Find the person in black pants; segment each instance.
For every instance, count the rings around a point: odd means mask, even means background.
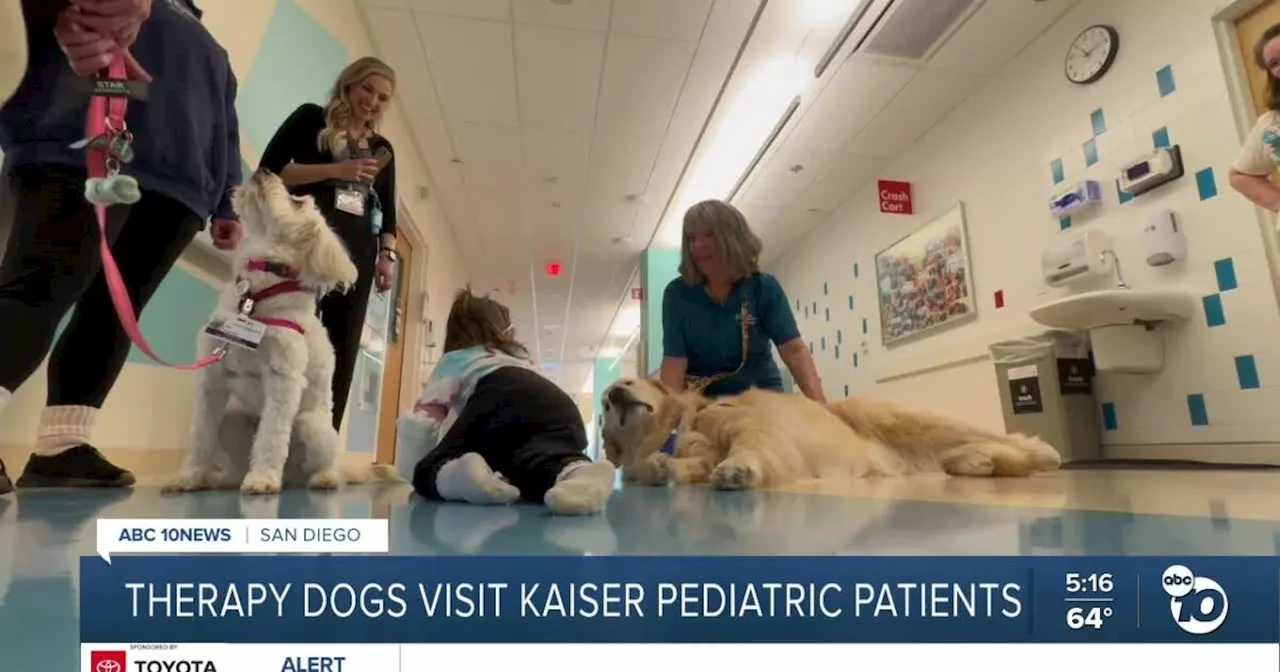
[[[514,339],[508,308],[493,300],[464,290],[458,293],[448,317],[444,354],[434,368],[413,414],[401,420],[397,429],[404,440],[398,450],[421,455],[411,475],[415,491],[425,498],[479,504],[508,504],[520,498],[545,502],[554,514],[580,515],[600,512],[615,483],[615,467],[607,461],[593,462],[585,455],[587,437],[579,408],[565,392],[535,369],[524,346]]]
[[[333,380],[334,426],[340,432],[358,356],[371,287],[385,293],[391,286],[395,274],[396,204],[394,151],[390,142],[375,132],[394,95],[395,75],[392,69],[376,57],[364,57],[352,63],[340,74],[325,108],[309,103],[299,106],[278,129],[261,156],[260,167],[279,175],[294,195],[314,197],[317,206],[347,248],[359,272],[356,287],[327,294],[319,304],[320,316],[337,354]]]
[[[110,4],[114,15],[94,14],[107,5],[53,0],[22,0],[29,56],[22,83],[0,110],[0,147],[4,151],[2,210],[9,234],[0,263],[0,410],[49,353],[58,324],[74,305],[75,313],[53,350],[48,367],[48,398],[41,419],[36,449],[16,483],[18,487],[117,487],[133,485],[135,476],[111,463],[88,441],[94,419],[124,366],[132,343],[118,322],[102,273],[96,215],[85,198],[86,154],[70,147],[84,136],[88,93],[77,81],[108,65],[116,47],[125,47],[153,79],[149,99],[129,104],[127,124],[135,134],[134,158],[121,169],[139,182],[143,198],[131,206],[115,205],[108,209],[108,239],[135,308],[141,311],[187,245],[211,216],[214,242],[224,249],[234,249],[240,234],[230,196],[241,179],[238,125],[234,104],[237,86],[226,52],[200,22],[201,12],[190,0],[154,3],[144,0],[121,0]],[[9,485],[0,464],[0,488]]]

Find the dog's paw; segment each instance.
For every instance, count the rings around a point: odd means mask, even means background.
[[[731,457],[717,466],[711,475],[712,484],[716,489],[725,490],[746,490],[758,488],[762,480],[759,470],[753,465],[747,462]]]
[[[658,486],[669,484],[675,477],[675,465],[670,455],[660,452],[650,455],[647,459],[645,478],[646,484]]]
[[[315,490],[337,490],[342,484],[342,475],[335,469],[315,473],[310,479],[308,483],[308,488]]]
[[[215,480],[212,474],[205,472],[190,471],[180,473],[168,481],[161,489],[163,493],[185,493],[213,489],[215,485]]]
[[[989,477],[994,475],[995,469],[994,460],[988,455],[978,451],[961,449],[951,451],[942,455],[940,460],[943,471],[949,475],[973,477]]]
[[[247,494],[276,494],[281,492],[282,486],[282,475],[262,472],[250,472],[241,483],[240,492]]]

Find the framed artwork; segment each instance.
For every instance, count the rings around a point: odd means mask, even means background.
[[[877,254],[875,260],[882,343],[886,346],[919,336],[945,326],[950,326],[977,317],[963,204],[958,203],[945,213]]]

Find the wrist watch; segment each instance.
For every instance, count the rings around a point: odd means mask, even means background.
[[[384,247],[379,250],[379,257],[388,259],[394,263],[399,261],[398,253],[392,248]]]

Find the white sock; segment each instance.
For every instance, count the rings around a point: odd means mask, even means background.
[[[57,455],[76,446],[89,443],[89,437],[96,419],[97,409],[89,406],[50,406],[43,410],[37,435],[35,454],[46,456]]]
[[[557,483],[545,494],[544,501],[553,513],[564,515],[586,515],[596,513],[602,510],[605,502],[614,489],[616,469],[612,463],[606,460],[591,462],[583,460],[565,467],[557,477]]]
[[[509,504],[520,498],[520,492],[492,470],[482,457],[476,453],[468,453],[443,465],[437,473],[436,488],[442,498],[449,501],[460,501],[476,504]]]

